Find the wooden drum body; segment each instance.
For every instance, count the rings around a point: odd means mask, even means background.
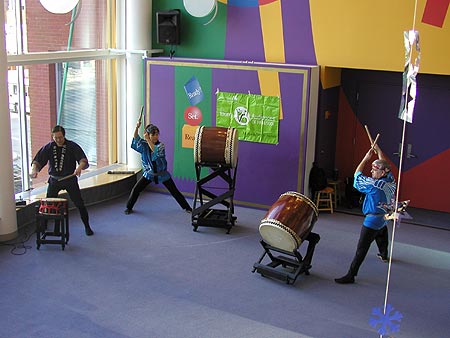
[[[225,165],[233,168],[237,167],[238,141],[237,129],[233,128],[217,127],[211,127],[201,126],[196,131],[194,143],[194,162],[198,164],[213,165]]]
[[[40,200],[39,213],[39,214],[46,215],[50,215],[54,216],[59,215],[63,215],[67,214],[67,199],[59,198],[45,198]]]
[[[261,222],[259,228],[260,234],[266,243],[274,247],[291,252],[297,249],[310,232],[318,217],[318,211],[316,205],[307,197],[297,192],[290,191],[282,194],[276,202],[270,208]]]

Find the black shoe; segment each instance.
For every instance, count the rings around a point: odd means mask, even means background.
[[[85,227],[85,232],[87,236],[91,236],[95,234],[94,233],[92,229],[91,230],[90,226],[86,226],[88,227]]]
[[[127,215],[132,213],[133,212],[132,209],[128,209],[128,208],[124,210],[124,213]]]
[[[390,259],[386,256],[381,255],[383,254],[377,253],[377,257],[382,261],[385,263],[387,263],[389,260]]]
[[[354,276],[348,274],[340,278],[336,278],[335,281],[336,283],[341,284],[351,284],[355,282]]]

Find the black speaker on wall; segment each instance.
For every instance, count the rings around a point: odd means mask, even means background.
[[[180,10],[175,9],[173,10],[165,11],[161,11],[156,13],[157,39],[157,44],[176,45],[180,45]]]

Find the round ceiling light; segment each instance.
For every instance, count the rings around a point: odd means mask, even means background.
[[[67,13],[74,9],[77,4],[78,4],[79,0],[40,0],[40,2],[44,8],[48,11],[52,13],[59,14]]]
[[[189,14],[195,17],[204,17],[211,13],[213,10],[217,5],[217,0],[183,0],[183,3],[186,10]]]

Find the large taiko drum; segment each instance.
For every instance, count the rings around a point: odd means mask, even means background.
[[[238,150],[238,132],[236,128],[214,127],[201,126],[196,131],[194,143],[194,161],[196,164],[215,165],[226,165],[235,168],[237,164]]]
[[[281,195],[277,201],[270,208],[261,222],[259,228],[259,232],[266,243],[274,247],[291,252],[297,249],[312,230],[312,228],[318,217],[318,211],[316,205],[307,197],[297,192],[290,191]]]
[[[65,215],[67,212],[67,199],[59,198],[44,198],[40,200],[40,204],[38,212],[43,215]]]

